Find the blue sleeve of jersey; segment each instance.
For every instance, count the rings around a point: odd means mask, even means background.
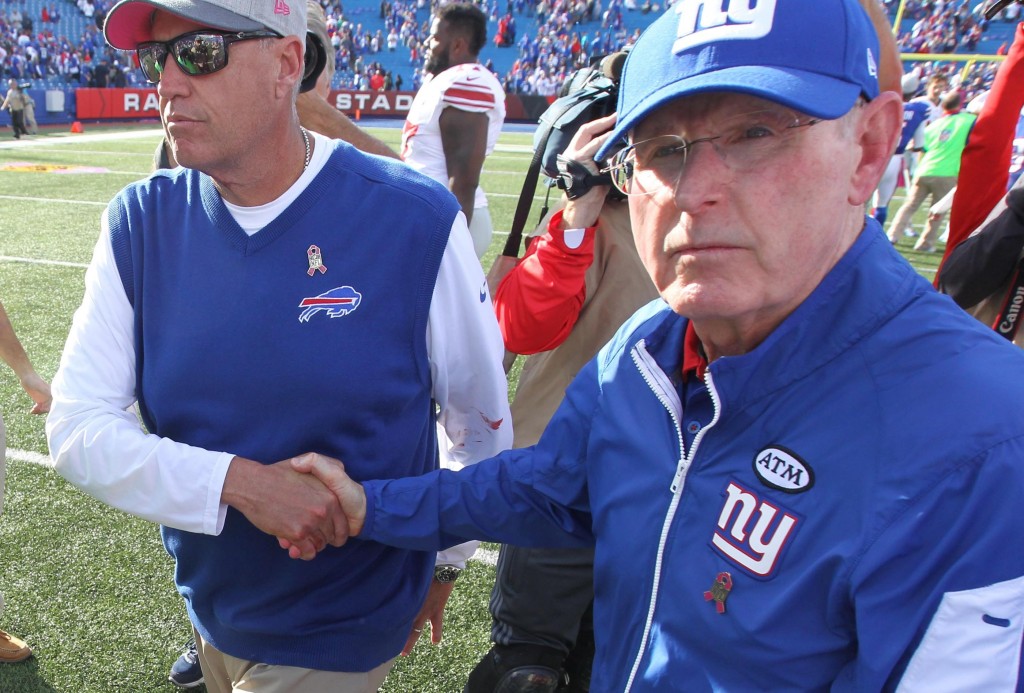
[[[902,512],[892,518],[849,577],[859,654],[837,681],[833,691],[894,690],[902,692],[946,690],[1018,690],[1022,678],[1021,645],[1024,628],[1024,538],[1019,519],[1024,503],[1024,437],[1004,441],[937,480],[923,497],[910,499]]]
[[[596,405],[599,391],[596,360],[592,360],[576,377],[537,446],[505,452],[458,471],[440,470],[420,477],[364,483],[367,499],[367,513],[361,537],[401,548],[436,551],[472,539],[550,548],[593,546],[587,479],[586,454],[591,415]]]

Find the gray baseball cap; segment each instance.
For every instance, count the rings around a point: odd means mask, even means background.
[[[268,29],[284,36],[296,36],[305,40],[307,28],[307,11],[306,0],[120,0],[108,13],[104,26],[104,35],[108,43],[115,48],[126,50],[135,50],[139,43],[152,40],[152,21],[155,10],[162,10],[198,24],[217,29],[234,32]]]

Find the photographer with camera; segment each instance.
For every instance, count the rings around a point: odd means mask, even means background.
[[[0,106],[0,110],[9,110],[11,114],[12,128],[15,139],[20,139],[22,135],[27,135],[24,119],[26,95],[19,84],[15,79],[9,79],[8,83],[9,89],[3,102]]]
[[[658,295],[635,249],[625,197],[612,187],[608,175],[600,176],[593,156],[612,131],[614,115],[582,125],[559,157],[560,187],[569,190],[562,208],[546,216],[521,261],[505,276],[495,292],[494,303],[507,350],[527,355],[512,405],[514,448],[534,446],[560,403],[570,382],[631,314]],[[470,674],[465,693],[588,691],[594,648],[592,611],[594,550],[530,548],[503,544],[490,603],[493,646]]]

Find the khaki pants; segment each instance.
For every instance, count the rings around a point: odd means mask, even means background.
[[[331,672],[278,665],[270,665],[240,659],[221,652],[208,643],[196,632],[195,636],[200,661],[208,693],[377,693],[394,663],[393,659],[366,673]]]
[[[955,186],[957,181],[957,177],[931,176],[921,176],[913,183],[906,200],[894,219],[888,231],[888,237],[894,244],[902,236],[904,229],[910,225],[913,215],[925,200],[930,196],[933,204],[945,197]],[[934,217],[929,216],[925,231],[914,248],[931,248],[940,234],[941,227],[945,219],[945,214]]]
[[[29,133],[34,135],[38,134],[38,125],[34,115],[34,106],[29,106],[27,104],[23,111],[23,125],[25,130]]]

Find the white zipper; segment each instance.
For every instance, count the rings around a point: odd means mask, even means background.
[[[712,400],[714,412],[711,422],[696,433],[688,456],[685,451],[681,423],[682,405],[678,392],[670,380],[646,349],[646,340],[640,340],[631,351],[632,358],[641,375],[657,398],[669,413],[675,427],[679,444],[680,458],[670,487],[672,498],[662,527],[657,551],[651,597],[640,646],[623,693],[631,691],[647,646],[658,597],[664,550],[675,513],[679,504],[687,472],[705,432],[717,422],[720,412],[719,399],[714,387],[710,370],[705,370],[705,383]]]

